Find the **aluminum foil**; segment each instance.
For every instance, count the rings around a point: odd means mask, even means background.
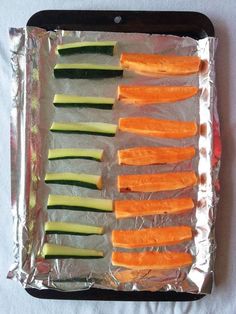
[[[12,77],[11,156],[12,190],[12,210],[14,225],[14,263],[8,274],[8,278],[16,279],[25,287],[44,289],[51,288],[66,291],[82,290],[93,287],[126,291],[138,290],[165,291],[171,290],[194,293],[210,293],[213,281],[213,268],[216,245],[214,235],[215,217],[219,191],[218,176],[221,150],[216,99],[214,57],[217,40],[213,37],[197,40],[187,37],[126,33],[91,32],[58,30],[49,32],[38,28],[10,29]],[[187,224],[196,231],[193,241],[169,247],[151,248],[151,250],[163,251],[168,250],[189,251],[194,257],[194,264],[189,268],[166,271],[132,271],[127,274],[131,280],[125,283],[119,281],[119,275],[124,269],[111,265],[111,231],[116,228],[123,229]],[[205,68],[200,75],[177,77],[162,77],[156,78],[139,75],[125,71],[123,78],[87,80],[54,79],[53,68],[57,62],[91,62],[118,65],[121,51],[185,55],[197,55],[205,61]],[[193,211],[179,215],[163,215],[116,220],[113,213],[96,213],[61,210],[46,210],[48,193],[119,199],[155,199],[190,196],[194,199],[196,205]],[[200,126],[200,134],[194,138],[177,140],[149,138],[126,133],[118,132],[114,138],[86,135],[51,134],[49,130],[53,121],[69,122],[86,121],[118,123],[119,116],[149,116],[162,119],[195,120]],[[77,94],[87,96],[115,97],[118,85],[122,82],[129,84],[185,85],[197,85],[201,90],[199,95],[187,100],[176,103],[141,107],[121,104],[117,101],[113,110],[79,109],[54,108],[52,101],[55,93]],[[173,171],[184,171],[194,169],[200,178],[198,186],[181,190],[157,193],[118,193],[116,187],[116,178],[118,174],[131,173],[153,173]],[[171,165],[139,166],[140,167],[118,166],[116,157],[117,149],[135,146],[135,145],[176,146],[194,145],[197,150],[197,155],[193,160]],[[46,185],[43,181],[46,171],[56,171],[85,172],[93,174],[102,174],[104,186],[101,192],[72,186]],[[98,260],[44,260],[40,255],[44,241],[65,245],[102,249],[106,257]],[[79,40],[118,40],[118,47],[115,56],[110,56],[86,54],[61,57],[55,52],[57,44]],[[44,223],[48,220],[69,221],[104,226],[106,233],[102,236],[91,236],[87,237],[63,235],[44,236]],[[105,158],[101,163],[85,160],[67,160],[47,161],[48,148],[71,148],[69,147],[100,148],[105,149]]]

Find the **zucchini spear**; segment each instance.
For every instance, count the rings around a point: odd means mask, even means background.
[[[76,248],[74,247],[64,246],[53,244],[45,243],[43,247],[42,254],[42,256],[46,259],[66,259],[70,258],[79,259],[86,259],[103,258],[104,256],[102,251],[91,249]]]
[[[97,175],[93,175],[81,173],[76,173],[62,172],[60,173],[47,173],[45,177],[45,182],[51,184],[52,184],[75,185],[87,188],[95,189],[99,189],[99,191],[102,187],[102,177]]]
[[[68,149],[70,148],[64,149],[65,148],[61,149],[49,149],[48,155],[48,159],[50,160],[67,159],[86,159],[90,160],[101,161],[103,154],[104,151],[101,149],[85,149],[79,148],[81,149],[74,148]]]
[[[99,97],[88,97],[72,95],[56,94],[53,101],[54,106],[59,107],[67,107],[65,108],[74,107],[82,107],[100,109],[112,109],[113,106],[115,102],[115,98]]]
[[[95,234],[99,235],[103,234],[103,229],[104,228],[95,226],[88,225],[74,224],[76,223],[59,222],[50,221],[46,222],[44,227],[46,234],[65,234],[78,235],[82,235],[86,236],[87,235],[91,235]]]
[[[54,74],[55,78],[60,78],[81,79],[99,79],[116,77],[124,75],[123,74],[123,69],[119,66],[106,65],[92,64],[85,64],[87,63],[81,64],[69,64],[63,63],[65,64],[56,64],[54,68]]]
[[[86,134],[99,135],[107,136],[111,137],[115,136],[117,128],[117,125],[113,124],[105,123],[87,122],[73,123],[66,123],[54,122],[51,127],[50,130],[51,132],[70,133]]]
[[[47,209],[56,209],[77,210],[85,211],[102,212],[112,212],[113,208],[113,204],[112,200],[106,199],[89,198],[85,198],[77,196],[58,195],[54,195],[50,194],[48,198]]]
[[[76,42],[58,45],[57,48],[58,53],[62,56],[66,55],[70,55],[78,53],[80,54],[83,53],[96,53],[110,55],[112,56],[114,52],[114,49],[117,43],[116,41],[97,41],[93,42]]]

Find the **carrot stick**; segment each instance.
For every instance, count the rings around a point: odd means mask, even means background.
[[[133,133],[143,135],[162,138],[168,138],[177,139],[191,137],[195,136],[197,132],[197,126],[196,122],[190,122],[170,120],[162,120],[146,117],[129,117],[125,118],[119,118],[119,128],[121,131]]]
[[[173,190],[181,189],[195,185],[197,182],[197,178],[194,172],[190,171],[191,172],[180,172],[151,174],[119,175],[118,178],[118,190],[121,192],[155,192]]]
[[[183,252],[158,252],[154,251],[142,252],[116,252],[118,251],[112,253],[112,264],[115,266],[120,266],[132,269],[136,269],[140,270],[147,269],[172,269],[189,266],[193,263],[193,258],[191,254]]]
[[[193,158],[195,154],[195,147],[134,147],[132,148],[118,150],[118,163],[120,164],[137,166],[142,165],[163,164],[176,163]]]
[[[145,247],[152,246],[156,246],[173,245],[182,242],[187,241],[192,239],[192,231],[191,227],[187,226],[172,226],[168,227],[146,228],[138,230],[112,230],[112,243],[114,247],[126,248],[128,249]]]
[[[187,99],[192,97],[197,94],[199,89],[194,86],[136,86],[122,85],[118,87],[118,99],[125,102],[130,104],[141,105],[159,104],[164,103],[170,103],[179,101]]]
[[[152,54],[134,53],[121,53],[120,61],[122,68],[140,73],[152,75],[187,75],[199,72],[201,64],[201,59],[197,56],[187,56],[165,55]]]
[[[165,214],[177,214],[182,213],[193,208],[194,206],[193,200],[190,198],[172,198],[174,199],[151,200],[115,200],[114,205],[115,214],[117,219],[124,218],[134,217],[139,216],[156,215]]]

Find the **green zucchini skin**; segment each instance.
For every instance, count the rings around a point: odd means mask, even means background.
[[[97,103],[98,104],[92,103],[53,103],[55,107],[62,108],[87,108],[108,110],[112,110],[113,106],[113,104]]]
[[[82,47],[76,47],[72,48],[58,49],[58,53],[63,56],[68,55],[77,54],[77,53],[81,54],[86,53],[91,53],[96,54],[94,53],[100,54],[104,54],[108,55],[113,56],[114,52],[114,46],[86,46]]]
[[[55,184],[66,185],[70,185],[82,187],[92,189],[98,190],[98,187],[94,184],[86,182],[81,181],[69,180],[46,180],[44,181],[48,184]]]
[[[90,207],[78,206],[62,205],[58,204],[60,205],[47,205],[47,209],[50,210],[56,209],[57,210],[65,210],[82,211],[99,212],[109,213],[109,212],[111,213],[112,211],[105,210],[97,208]]]
[[[44,258],[47,259],[99,259],[105,257],[103,256],[85,256],[69,255],[45,255]]]
[[[71,131],[63,130],[52,130],[52,129],[49,131],[56,133],[74,134],[80,134],[89,135],[104,136],[109,137],[113,137],[116,135],[113,133],[109,133],[97,132],[87,131],[69,130]]]
[[[76,69],[70,68],[72,69],[54,69],[54,74],[55,78],[60,78],[79,79],[95,79],[108,78],[119,77],[123,75],[123,70],[118,70],[98,69]]]

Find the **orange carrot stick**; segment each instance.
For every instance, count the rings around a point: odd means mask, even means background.
[[[126,165],[144,165],[172,163],[176,163],[193,158],[195,154],[195,147],[135,147],[133,148],[124,149],[118,151],[118,163]]]
[[[193,170],[188,172],[184,172],[149,174],[122,175],[118,175],[118,190],[121,192],[155,192],[173,190],[181,189],[195,185],[197,182],[197,178]]]
[[[118,99],[125,102],[130,104],[141,105],[159,104],[164,103],[168,103],[175,102],[187,99],[197,94],[199,89],[193,86],[136,86],[122,85],[118,87]]]
[[[201,64],[201,59],[197,56],[187,56],[165,55],[152,54],[134,53],[122,53],[120,59],[121,66],[125,69],[145,74],[157,75],[187,75],[199,72]]]
[[[194,208],[194,201],[190,198],[172,198],[174,199],[151,200],[116,200],[114,203],[114,208],[116,219],[133,217],[140,216],[154,215],[167,214],[178,214]]]
[[[182,242],[187,241],[192,239],[192,231],[191,227],[187,226],[172,226],[168,227],[146,228],[138,230],[112,230],[112,243],[114,247],[126,248],[128,249],[145,247],[152,246],[156,246],[173,245]]]
[[[194,122],[189,122],[170,120],[161,120],[152,118],[144,117],[129,117],[125,118],[119,118],[119,129],[122,131],[127,132],[154,137],[167,138],[177,139],[191,137],[195,136],[197,132],[197,124]]]
[[[188,266],[193,263],[193,258],[191,254],[183,252],[158,252],[154,251],[144,252],[116,252],[118,251],[112,253],[112,264],[115,266],[120,266],[132,269],[140,269],[138,270],[147,269],[173,269]]]

